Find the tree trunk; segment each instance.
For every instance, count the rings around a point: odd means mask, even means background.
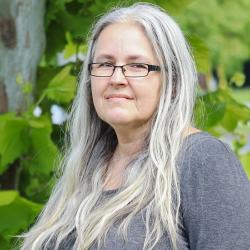
[[[27,109],[28,102],[32,100],[32,96],[29,92],[25,94],[22,90],[27,83],[34,87],[36,76],[36,70],[45,46],[44,14],[45,10],[45,0],[0,0],[0,114],[9,111],[21,112]],[[15,180],[20,162],[15,161],[4,174],[0,176],[1,189],[16,189]]]
[[[22,90],[23,86],[28,83],[34,86],[36,75],[36,70],[45,46],[44,14],[45,8],[45,0],[0,0],[0,113],[11,111],[15,111],[19,112],[27,109],[27,101],[32,99],[31,93],[24,94]]]

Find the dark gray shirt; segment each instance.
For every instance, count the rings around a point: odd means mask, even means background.
[[[179,154],[178,161],[180,168],[181,194],[184,231],[178,243],[178,249],[183,250],[191,249],[196,250],[250,250],[250,183],[241,165],[236,157],[227,144],[213,137],[208,132],[201,132],[187,136]],[[128,242],[124,242],[122,236],[118,236],[117,231],[118,226],[113,225],[107,235],[105,245],[100,250],[142,250],[145,237],[145,226],[142,218],[145,214],[143,209],[132,221],[128,228]],[[154,249],[159,250],[170,250],[170,242],[166,232],[160,240]],[[65,240],[60,249],[71,249],[74,242],[73,238]],[[104,191],[103,194],[104,198],[108,198],[115,194],[118,190]],[[89,250],[97,250],[97,244],[94,244]]]

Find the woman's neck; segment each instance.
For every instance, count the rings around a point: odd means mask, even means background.
[[[116,132],[118,143],[116,148],[114,154],[115,155],[122,157],[127,157],[132,156],[141,151],[142,150],[145,139],[148,133],[148,127],[144,126],[133,130],[117,131]]]

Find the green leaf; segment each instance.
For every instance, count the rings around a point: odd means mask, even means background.
[[[249,27],[250,22],[249,15],[250,1],[246,0],[232,1],[233,0],[225,1],[221,1],[217,0],[207,1],[205,5],[203,0],[195,0],[185,9],[178,18],[182,20],[182,26],[187,33],[198,35],[207,45],[211,55],[211,63],[215,69],[217,65],[222,65],[225,70],[226,77],[229,77],[237,71],[241,71],[243,63],[248,60],[250,54],[249,45],[250,44]]]
[[[220,89],[214,92],[205,95],[199,99],[197,101],[195,112],[195,116],[197,124],[201,127],[205,129],[210,129],[216,126],[220,126],[230,132],[234,131],[237,127],[240,121],[241,122],[245,123],[250,120],[250,109],[246,106],[238,102],[232,98],[232,94],[230,88]]]
[[[221,123],[224,128],[231,132],[235,130],[239,122],[246,122],[250,120],[250,109],[246,106],[245,105],[238,102],[232,98],[231,92],[230,90],[226,90],[222,91],[221,89],[220,94],[220,99],[224,102],[226,103],[226,111]]]
[[[77,51],[77,44],[75,44],[72,40],[71,34],[68,31],[66,34],[67,43],[64,49],[64,53],[63,54],[65,59],[66,59],[72,56],[73,55],[75,55]]]
[[[46,18],[45,20],[46,26],[47,27],[50,23],[52,21],[56,19],[59,12],[61,11],[65,11],[65,5],[66,1],[64,0],[47,0]]]
[[[59,73],[61,69],[60,67],[55,67],[50,66],[46,67],[38,67],[37,74],[37,78],[36,85],[34,91],[34,95],[36,99],[39,99],[43,93],[46,88],[47,88],[49,83],[54,76]]]
[[[30,173],[38,175],[39,174],[43,174],[48,175],[52,172],[55,161],[59,153],[57,148],[51,138],[51,134],[52,130],[51,123],[48,117],[43,116],[38,119],[29,121],[30,127],[31,148],[31,152],[32,157],[31,157],[26,161],[25,166],[28,167]]]
[[[72,15],[67,12],[60,12],[59,19],[60,17],[61,23],[65,31],[69,31],[74,36],[81,36],[81,37],[85,34],[86,34],[93,20],[88,16]]]
[[[2,115],[0,117],[0,157],[1,155],[0,162],[0,174],[4,172],[9,164],[13,163],[15,160],[28,151],[29,144],[28,125],[27,121],[20,117],[15,117],[15,113],[8,113],[10,114]]]
[[[41,204],[38,204],[21,197],[16,191],[1,191],[0,194],[0,233],[3,237],[7,239],[16,234],[20,232],[20,230],[26,230],[30,224],[34,221],[35,218],[41,210],[42,206]]]
[[[220,100],[218,92],[213,92],[205,95],[201,97],[197,101],[195,109],[195,116],[196,121],[198,124],[198,126],[206,130],[207,129],[217,125],[222,119],[225,113],[226,109],[226,104]]]
[[[64,53],[63,54],[65,59],[67,59],[71,57],[71,56],[76,54],[77,49],[77,45],[73,43],[69,43],[65,46],[64,51]]]
[[[66,43],[65,34],[66,30],[62,27],[62,24],[55,21],[56,22],[52,22],[49,26],[46,33],[47,42],[45,54],[46,61],[49,63],[54,59],[57,53],[62,51]]]
[[[11,239],[5,239],[1,234],[0,236],[0,245],[2,250],[10,250],[14,249],[12,245],[11,244]]]
[[[49,176],[40,176],[30,175],[27,179],[28,182],[27,183],[22,191],[26,194],[25,195],[32,199],[33,201],[41,203],[45,203],[48,199],[50,195],[52,188],[51,181],[51,177]]]
[[[166,9],[169,13],[174,14],[180,13],[182,11],[192,2],[195,0],[178,0],[180,1],[172,0],[167,0],[169,1],[163,0],[150,0],[152,1],[147,1],[158,5]],[[136,0],[135,2],[137,2]]]
[[[201,73],[207,74],[210,72],[211,68],[210,59],[209,50],[207,46],[198,36],[192,35],[190,36],[187,37],[187,38],[190,43],[196,63],[198,71]]]
[[[60,103],[68,103],[73,99],[75,95],[76,85],[76,78],[70,74],[71,66],[66,66],[50,81],[47,89],[46,90],[47,97],[50,99]]]
[[[28,94],[32,92],[32,84],[30,82],[26,82],[22,85],[21,89],[23,94]]]
[[[246,103],[250,101],[250,88],[236,88],[238,89],[233,89],[232,96],[238,103],[242,103],[242,104]]]
[[[238,87],[239,87],[243,86],[245,82],[245,78],[246,78],[244,74],[240,72],[237,72],[237,74],[236,72],[230,80],[231,85],[233,83]]]
[[[232,114],[230,111],[230,109],[231,108],[227,107],[227,111],[226,111],[222,120],[222,126],[227,130],[231,132],[233,132],[237,126],[238,122],[237,116],[236,118],[233,112]]]
[[[239,152],[241,148],[243,148],[247,143],[247,136],[243,134],[239,134],[237,139],[235,140],[233,140],[233,148],[236,153],[238,154],[241,152]]]

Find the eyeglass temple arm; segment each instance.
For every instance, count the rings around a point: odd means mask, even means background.
[[[160,71],[161,70],[160,66],[154,65],[148,65],[149,72],[150,71]]]

